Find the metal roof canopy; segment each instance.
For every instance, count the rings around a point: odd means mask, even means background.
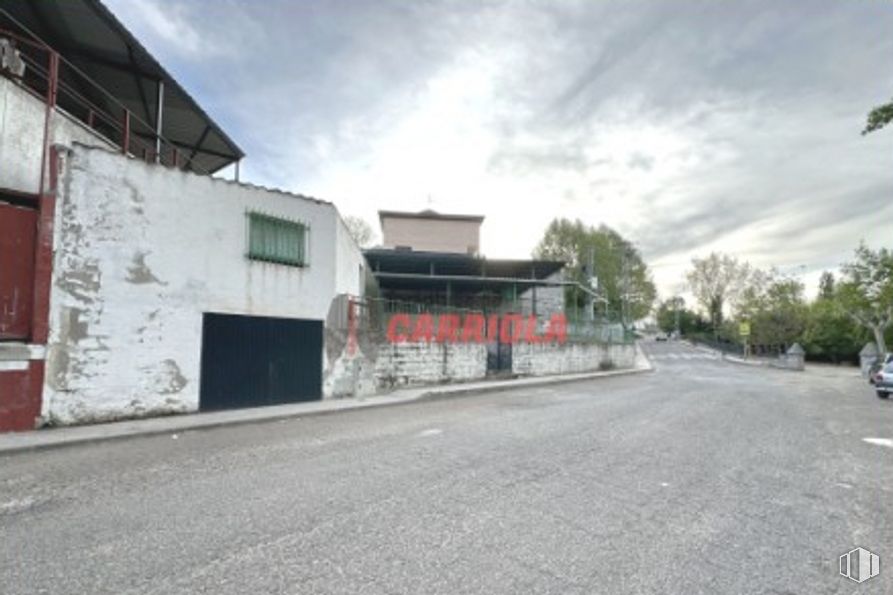
[[[392,249],[371,249],[363,252],[371,268],[380,282],[390,279],[407,281],[411,279],[423,284],[439,280],[461,281],[465,278],[470,281],[498,284],[509,283],[545,285],[562,284],[545,280],[550,276],[564,267],[564,263],[559,261],[535,260],[490,260],[462,254]]]
[[[196,102],[99,0],[0,0],[0,8],[114,97],[137,117],[152,125],[158,122],[158,105],[161,104],[161,136],[179,148],[201,170],[212,173],[241,159],[245,154],[199,106]],[[99,106],[113,112],[111,99],[100,94],[91,94],[90,99]]]

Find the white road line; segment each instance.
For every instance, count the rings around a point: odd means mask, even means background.
[[[441,434],[443,430],[436,428],[432,428],[421,431],[416,435],[419,437],[425,437],[437,435]]]
[[[863,441],[867,442],[867,443],[881,446],[885,446],[893,449],[893,439],[883,438],[877,438],[869,437],[867,438],[863,438]]]

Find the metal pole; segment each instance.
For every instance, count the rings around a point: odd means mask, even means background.
[[[42,196],[44,192],[48,161],[50,158],[50,142],[51,122],[57,99],[59,56],[56,52],[50,51],[48,57],[49,61],[48,66],[48,78],[46,102],[43,141],[39,187],[39,195]]]
[[[241,181],[240,180],[240,164],[241,160],[240,159],[235,162],[234,169],[234,180],[237,182]]]
[[[157,98],[155,120],[155,162],[157,163],[161,161],[163,113],[164,107],[164,83],[160,79],[157,84]]]
[[[127,155],[128,149],[130,137],[130,111],[125,109],[124,114],[123,130],[122,147],[122,152]]]

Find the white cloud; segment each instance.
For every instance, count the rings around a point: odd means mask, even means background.
[[[228,131],[249,153],[243,172],[259,181],[334,200],[342,210],[375,221],[378,208],[422,209],[485,214],[483,250],[491,256],[527,257],[551,217],[565,216],[613,226],[641,247],[664,294],[673,293],[692,256],[720,249],[763,266],[804,267],[807,280],[847,259],[861,238],[873,245],[889,244],[893,211],[893,130],[859,137],[866,111],[893,94],[893,78],[880,68],[893,50],[893,6],[879,3],[676,2],[572,3],[450,3],[356,2],[348,10],[338,4],[250,2],[164,4],[114,1],[112,8],[142,37],[146,36],[172,61],[190,65],[185,87],[200,79],[205,97],[229,122]],[[220,47],[243,49],[220,60],[196,57]]]

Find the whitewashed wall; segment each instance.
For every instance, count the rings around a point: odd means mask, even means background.
[[[563,345],[519,343],[513,346],[512,361],[512,372],[524,375],[544,375],[578,373],[608,369],[625,369],[634,367],[636,354],[635,344],[579,343],[567,343]]]
[[[220,312],[324,320],[336,292],[361,293],[357,270],[363,256],[344,228],[334,205],[304,197],[188,173],[146,163],[102,150],[75,145],[65,159],[56,214],[54,269],[43,415],[50,421],[69,423],[172,412],[194,411],[198,408],[202,312]],[[300,268],[247,260],[247,212],[252,210],[304,222],[309,226],[309,266]]]
[[[0,187],[36,195],[39,189],[45,115],[45,103],[14,82],[4,77],[0,77]],[[75,141],[85,144],[99,146],[111,149],[113,145],[75,119],[67,116],[58,109],[51,113],[50,142],[68,145]]]

